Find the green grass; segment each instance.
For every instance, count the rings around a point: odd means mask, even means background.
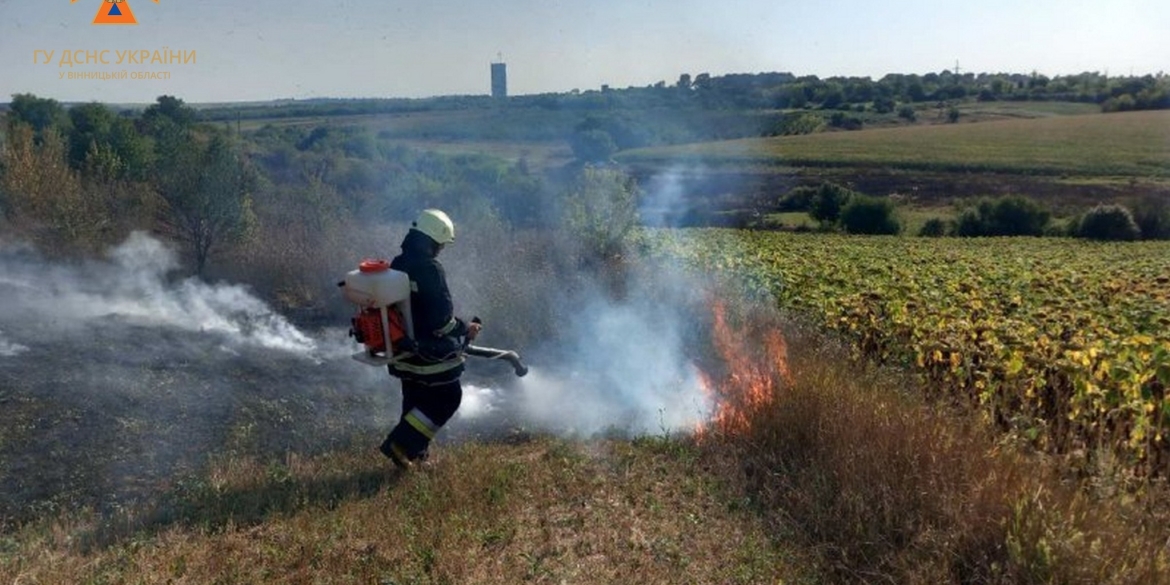
[[[910,236],[916,236],[927,222],[932,219],[953,220],[957,214],[954,208],[950,206],[928,207],[914,207],[905,206],[897,208],[896,214],[903,227],[902,234]]]
[[[513,142],[503,141],[435,140],[400,138],[389,138],[384,141],[390,145],[401,145],[415,150],[435,152],[446,155],[486,155],[513,162],[525,160],[531,168],[551,168],[563,165],[572,160],[573,156],[567,144],[552,142]]]
[[[1037,118],[1074,115],[1084,115],[1100,113],[1101,109],[1099,105],[1092,103],[1044,101],[1003,101],[999,102],[970,102],[957,106],[962,115],[967,115],[980,118],[1000,117],[1023,118]]]
[[[810,228],[816,227],[817,222],[811,218],[809,214],[805,212],[782,212],[767,214],[764,219],[766,224],[775,227],[780,227],[789,228],[802,226]]]
[[[665,163],[683,161],[732,166],[768,164],[788,167],[873,168],[947,172],[993,172],[1021,174],[1120,176],[1165,178],[1170,175],[1170,149],[1166,141],[1166,130],[1170,125],[1170,111],[1119,113],[965,124],[918,126],[771,138],[746,139],[633,150],[622,153],[619,159],[629,163]]]
[[[384,114],[259,118],[242,121],[240,125],[243,131],[255,130],[269,124],[280,127],[292,126],[309,128],[320,125],[359,126],[370,130],[381,137],[418,139],[445,140],[534,142],[563,140],[585,116],[580,112],[568,112],[533,109],[518,110],[476,109]]]

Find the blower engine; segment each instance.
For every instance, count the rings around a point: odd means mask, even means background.
[[[363,345],[363,350],[352,355],[355,360],[374,366],[386,366],[412,355],[415,349],[413,325],[410,306],[410,282],[408,274],[390,268],[389,262],[382,259],[366,259],[360,263],[358,269],[349,272],[339,284],[346,299],[358,306],[358,312],[351,320],[350,336]],[[465,341],[462,348],[463,354],[488,359],[503,359],[512,365],[517,376],[524,376],[528,370],[515,351],[476,346]],[[472,322],[480,322],[476,317]]]
[[[391,269],[387,261],[380,259],[366,259],[360,263],[358,269],[349,272],[340,284],[346,299],[359,307],[358,312],[351,320],[350,335],[364,346],[363,350],[352,355],[354,359],[370,365],[385,366],[410,355],[413,348],[413,327],[410,310],[410,282],[407,273]]]

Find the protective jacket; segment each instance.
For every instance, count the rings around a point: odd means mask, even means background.
[[[403,379],[429,384],[441,384],[457,379],[462,373],[464,359],[460,353],[461,338],[468,334],[467,323],[453,315],[454,309],[443,268],[436,258],[437,244],[427,235],[413,229],[408,232],[401,246],[403,252],[392,260],[391,268],[405,273],[409,276],[411,291],[411,311],[416,349],[414,356],[389,366],[390,374]]]

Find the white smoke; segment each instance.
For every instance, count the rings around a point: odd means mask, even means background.
[[[637,434],[661,434],[692,430],[710,415],[711,405],[685,347],[679,326],[683,311],[671,299],[640,296],[624,302],[609,301],[598,298],[580,308],[570,326],[574,328],[564,362],[551,367],[536,367],[519,383],[524,417],[541,426],[575,435],[588,435],[616,431]]]
[[[464,399],[459,411],[460,418],[513,423],[567,436],[672,434],[692,431],[708,420],[714,408],[702,385],[691,339],[686,338],[696,307],[703,305],[700,295],[708,288],[699,278],[669,265],[631,255],[629,274],[611,279],[604,273],[595,281],[587,271],[563,278],[573,262],[532,262],[524,253],[533,246],[553,254],[577,249],[572,229],[542,235],[534,242],[507,232],[496,233],[493,225],[476,225],[467,229],[475,236],[493,244],[478,246],[472,253],[453,248],[448,275],[457,304],[489,300],[482,290],[489,290],[502,278],[512,283],[508,318],[529,313],[552,330],[546,340],[527,338],[526,346],[510,348],[519,351],[531,369],[526,377],[473,387],[465,384]],[[686,200],[686,186],[695,173],[705,173],[704,169],[679,166],[646,180],[639,211],[643,224],[673,228],[690,215]],[[468,372],[504,374],[509,368],[468,357]],[[491,346],[494,333],[491,315],[480,342]]]
[[[169,327],[220,335],[225,339],[225,350],[234,345],[252,345],[286,351],[311,357],[319,351],[318,344],[257,298],[243,286],[228,284],[209,284],[193,277],[172,283],[167,277],[178,265],[175,253],[159,241],[137,231],[109,253],[109,261],[71,266],[54,265],[0,256],[0,285],[5,285],[8,309],[26,314],[33,313],[49,317],[56,326],[75,326],[107,318],[119,318],[134,324]]]
[[[16,357],[28,350],[28,347],[17,343],[14,343],[5,338],[3,331],[0,329],[0,357]]]
[[[518,348],[530,369],[525,377],[498,384],[464,384],[464,397],[458,413],[461,419],[481,421],[512,422],[564,436],[585,437],[600,435],[654,435],[693,431],[708,419],[714,407],[705,390],[684,336],[689,310],[700,290],[692,278],[659,266],[652,266],[631,277],[632,289],[616,300],[599,286],[566,294],[561,304],[565,309],[561,334],[538,347]],[[502,373],[511,369],[501,364],[488,366],[469,356],[468,371]]]
[[[502,393],[497,389],[473,384],[463,384],[463,396],[458,412],[458,416],[464,419],[482,419],[495,413],[499,410],[499,401]]]
[[[685,200],[684,183],[687,177],[706,175],[708,170],[701,166],[673,166],[665,171],[650,177],[644,189],[645,195],[639,205],[639,214],[643,224],[650,227],[678,227],[684,224],[688,215],[695,209]]]

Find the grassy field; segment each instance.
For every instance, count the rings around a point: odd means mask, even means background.
[[[965,124],[919,126],[851,132],[836,132],[799,136],[734,140],[690,145],[629,150],[618,157],[622,162],[667,164],[675,161],[727,166],[768,164],[795,167],[895,168],[921,171],[1100,176],[1118,176],[1166,179],[1170,174],[1170,158],[1166,139],[1170,121],[1170,111],[1071,116]]]
[[[1086,115],[1100,113],[1102,108],[1095,103],[1063,102],[1007,101],[1000,102],[970,102],[958,105],[957,109],[961,112],[961,121],[965,115],[970,118],[987,119],[998,117],[1007,118],[1042,118],[1072,115]]]
[[[729,299],[728,328],[713,336],[729,360],[724,375],[712,375],[709,383],[737,413],[738,426],[711,426],[699,437],[616,438],[575,441],[516,433],[474,442],[440,445],[428,466],[404,475],[393,471],[372,449],[345,449],[310,457],[291,453],[274,462],[227,454],[179,484],[163,504],[110,518],[69,511],[0,535],[0,582],[7,583],[731,583],[901,583],[921,585],[944,583],[1166,583],[1165,521],[1145,522],[1132,506],[1081,497],[1061,482],[1045,460],[1021,455],[968,420],[925,408],[903,376],[851,362],[845,350],[803,324],[779,320],[774,312],[739,308]],[[773,390],[759,401],[747,399],[759,386]]]
[[[629,582],[684,583],[803,583],[801,563],[769,539],[764,523],[724,484],[708,473],[696,447],[660,440],[575,444],[553,439],[517,437],[499,444],[469,444],[442,450],[427,470],[400,476],[374,451],[339,453],[317,458],[289,457],[283,465],[260,465],[237,459],[224,462],[190,485],[181,500],[150,523],[109,526],[82,520],[32,527],[0,541],[0,581],[7,583],[167,583],[606,583]]]

